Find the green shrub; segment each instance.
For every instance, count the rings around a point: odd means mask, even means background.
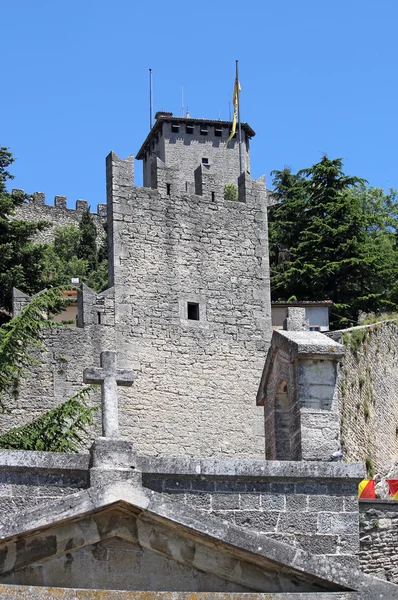
[[[365,464],[367,473],[370,478],[373,478],[375,471],[374,464],[372,458],[369,456],[368,455],[365,459]]]
[[[238,199],[238,191],[237,187],[233,184],[226,184],[224,188],[224,199],[226,200],[233,201],[237,201]]]

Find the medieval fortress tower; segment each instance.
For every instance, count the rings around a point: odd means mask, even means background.
[[[83,369],[93,364],[104,347],[117,350],[120,364],[135,371],[134,399],[122,393],[120,400],[121,434],[137,441],[139,452],[160,455],[264,457],[264,422],[261,408],[255,406],[255,397],[271,336],[270,298],[267,235],[267,200],[264,177],[256,181],[250,177],[250,140],[256,133],[246,124],[242,125],[243,159],[246,171],[239,176],[238,142],[236,138],[227,144],[231,126],[229,122],[177,117],[169,113],[157,113],[155,123],[137,154],[143,163],[144,187],[134,187],[134,156],[123,160],[113,153],[106,158],[107,203],[106,207],[109,245],[109,288],[99,295],[83,285],[79,294],[77,327],[54,332],[48,341],[44,367],[22,384],[13,425],[21,424],[66,399],[80,388]],[[56,211],[56,225],[63,224],[82,209],[78,200],[77,211],[66,210],[66,198],[57,197],[53,209],[44,204],[43,194],[35,194],[32,203],[22,206],[23,218],[51,218],[51,211]],[[224,186],[233,183],[238,191],[238,201],[224,200]],[[19,310],[28,299],[16,291],[14,309]],[[0,417],[1,428],[10,427],[10,418]],[[99,205],[97,220],[105,216],[105,205]]]
[[[78,291],[76,327],[59,327],[48,333],[37,364],[21,382],[10,414],[0,416],[0,432],[24,424],[71,397],[86,382],[102,382],[103,430],[96,429],[80,454],[0,450],[0,598],[37,600],[108,598],[166,600],[234,600],[244,594],[252,600],[398,600],[397,503],[387,500],[358,502],[358,483],[367,476],[363,462],[370,454],[376,466],[390,464],[398,454],[397,359],[393,341],[398,329],[392,322],[365,331],[366,347],[350,351],[351,332],[333,332],[334,338],[310,330],[302,308],[288,308],[283,330],[272,331],[265,177],[255,180],[250,176],[250,141],[255,132],[246,124],[242,125],[243,170],[240,174],[238,140],[228,141],[231,123],[159,113],[137,156],[143,163],[143,187],[134,186],[134,156],[122,159],[112,152],[106,159],[106,204],[99,204],[95,219],[99,232],[107,223],[109,268],[108,289],[98,294],[82,283]],[[19,209],[19,218],[50,220],[55,226],[77,223],[87,204],[79,200],[74,211],[66,208],[66,198],[57,195],[54,208],[46,205],[44,195],[37,193]],[[18,314],[30,298],[14,289],[14,313]],[[223,191],[231,183],[236,189],[236,199],[226,199]]]

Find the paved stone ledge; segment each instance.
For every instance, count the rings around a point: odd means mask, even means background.
[[[142,472],[148,474],[182,476],[200,476],[220,478],[232,478],[258,480],[283,480],[298,481],[302,480],[309,481],[314,479],[321,480],[331,480],[335,482],[343,480],[353,482],[362,480],[366,475],[363,463],[332,463],[312,461],[280,461],[246,460],[187,459],[180,457],[162,458],[138,457],[138,466]]]
[[[63,472],[70,471],[82,474],[88,471],[89,465],[89,454],[62,453],[31,451],[20,451],[0,449],[0,471],[12,471],[14,470],[21,471],[49,472]]]
[[[191,592],[158,592],[103,590],[91,590],[44,587],[0,585],[0,597],[4,600],[16,600],[22,598],[26,600],[104,600],[112,599],[117,600],[241,600],[243,595],[239,593]],[[245,600],[312,600],[314,594],[302,593],[244,593]],[[353,592],[337,593],[316,593],[317,600],[360,600],[360,594]]]

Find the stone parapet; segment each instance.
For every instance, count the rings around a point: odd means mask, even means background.
[[[143,475],[143,485],[155,491],[174,496],[185,506],[194,507],[206,514],[217,516],[226,522],[244,527],[249,530],[263,533],[272,538],[316,554],[327,555],[332,559],[343,557],[348,562],[356,565],[359,546],[358,529],[358,510],[357,487],[360,480],[365,477],[363,464],[324,463],[320,462],[260,461],[230,461],[176,458],[162,459],[138,457],[137,464]]]
[[[63,588],[27,586],[0,584],[0,596],[9,600],[18,600],[22,597],[26,600],[52,600],[56,598],[60,600],[109,600],[109,590],[88,590],[72,588]],[[242,593],[204,592],[161,592],[112,590],[112,600],[242,600]],[[314,593],[268,593],[244,593],[245,600],[313,600]],[[315,600],[359,600],[361,595],[355,592],[318,592]]]

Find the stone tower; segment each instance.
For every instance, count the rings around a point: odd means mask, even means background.
[[[131,157],[124,161],[112,153],[107,158],[108,211],[110,244],[110,283],[115,289],[115,325],[116,347],[126,368],[138,369],[132,400],[127,399],[129,392],[124,392],[121,426],[122,434],[135,439],[140,430],[140,451],[149,454],[264,457],[264,432],[261,414],[255,405],[256,385],[260,377],[271,334],[267,232],[267,215],[265,179],[254,181],[247,172],[239,176],[239,160],[236,140],[227,145],[231,123],[198,119],[173,118],[170,113],[158,113],[156,122],[137,156],[144,160],[144,188],[134,187]],[[225,201],[223,191],[225,183],[234,183],[239,190],[239,201]],[[245,140],[255,132],[248,126],[244,125]],[[245,163],[249,164],[248,144],[245,143]]]
[[[271,336],[267,225],[267,199],[264,177],[254,181],[246,171],[239,176],[239,159],[236,139],[226,145],[231,124],[218,121],[175,118],[164,112],[157,121],[138,154],[144,161],[144,187],[134,186],[134,156],[122,160],[112,152],[106,159],[109,262],[109,288],[99,295],[83,285],[78,295],[77,327],[56,332],[49,338],[45,369],[32,375],[21,387],[19,403],[26,410],[13,413],[13,426],[21,425],[37,414],[67,399],[83,385],[81,372],[94,363],[102,350],[117,350],[120,367],[134,371],[135,387],[120,392],[120,434],[134,442],[138,452],[148,455],[264,458],[264,429],[262,408],[256,406],[256,394]],[[224,200],[224,185],[231,182],[238,188],[238,201]],[[9,420],[0,416],[0,430],[10,429]],[[244,140],[255,133],[248,125],[243,125]],[[244,142],[245,165],[249,165],[249,150]],[[152,146],[154,136],[158,136],[158,156]],[[145,154],[150,165],[150,187],[146,169]],[[193,128],[193,133],[187,133],[188,126]],[[179,132],[171,131],[178,124]]]
[[[173,113],[165,112],[157,112],[155,116],[156,121],[137,154],[137,159],[143,160],[143,178],[144,186],[154,188],[159,187],[157,176],[165,167],[169,171],[165,174],[169,190],[191,193],[195,193],[195,170],[201,165],[205,168],[217,172],[220,188],[229,183],[236,183],[239,175],[239,147],[237,133],[227,145],[231,129],[231,121],[196,119],[188,117],[173,117]],[[249,148],[250,140],[256,133],[245,122],[242,126],[242,160],[244,167],[244,171],[250,174],[250,152]]]

